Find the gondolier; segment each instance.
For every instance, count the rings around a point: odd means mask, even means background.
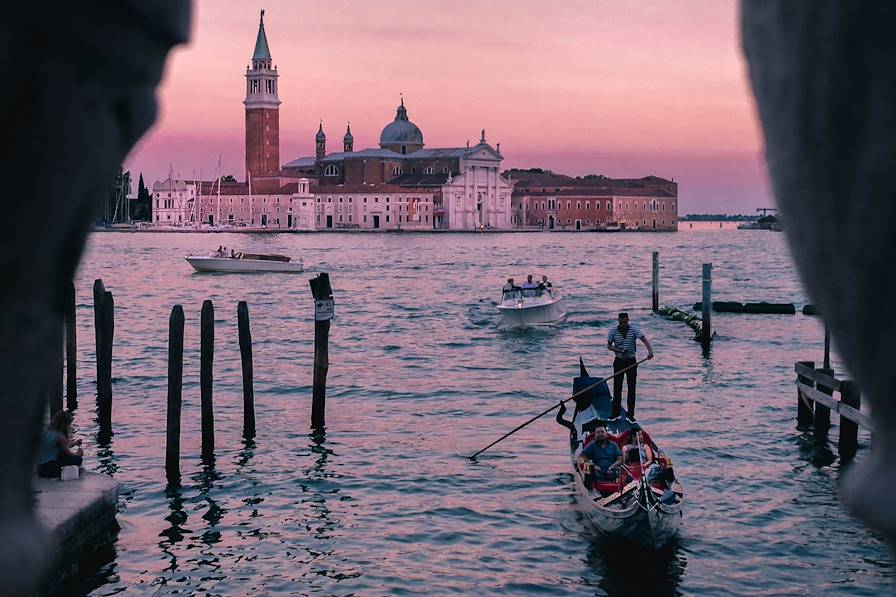
[[[628,371],[613,378],[613,399],[611,416],[614,418],[620,415],[623,377],[627,380],[627,411],[629,419],[634,419],[635,412],[637,372],[636,359],[636,340],[641,339],[648,351],[647,359],[651,359],[655,356],[652,347],[649,341],[636,324],[631,324],[627,313],[623,312],[618,314],[618,325],[609,331],[607,341],[608,349],[616,354],[614,361],[614,373],[631,366]]]

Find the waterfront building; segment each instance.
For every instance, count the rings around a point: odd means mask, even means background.
[[[151,221],[153,226],[182,226],[189,225],[192,221],[193,207],[197,192],[196,183],[184,180],[176,179],[170,176],[165,180],[154,183],[152,188],[151,211]]]
[[[338,229],[429,230],[433,229],[434,207],[434,194],[432,190],[391,184],[375,184],[371,185],[332,185],[318,186],[313,189],[314,196],[317,229]]]
[[[326,135],[321,124],[315,137],[316,156],[298,158],[282,166],[283,176],[296,176],[313,172],[318,180],[315,195],[346,197],[351,190],[354,205],[363,205],[363,198],[374,189],[383,197],[396,193],[422,202],[423,210],[415,214],[425,219],[418,226],[436,229],[471,230],[486,228],[511,229],[511,183],[500,174],[501,153],[487,142],[484,129],[478,144],[464,147],[426,148],[420,128],[410,120],[402,98],[394,119],[382,129],[379,147],[354,151],[350,127],[343,138],[343,151],[327,154],[326,149]],[[331,227],[325,218],[318,222],[319,228],[335,227],[338,222],[334,220]],[[409,224],[402,214],[401,222],[390,216],[389,224]],[[380,218],[379,223],[383,228],[387,221]]]
[[[676,231],[678,226],[677,182],[653,176],[634,179],[616,179],[600,176],[592,176],[575,178],[537,169],[529,170],[511,170],[504,173],[513,183],[513,222],[517,227],[568,230],[600,229],[615,225],[628,229],[651,231]]]
[[[227,226],[273,230],[315,230],[314,198],[311,192],[311,181],[305,177],[295,182],[282,183],[277,179],[253,181],[252,184],[237,182],[207,182],[202,184],[198,195],[197,216],[199,223],[208,226]]]

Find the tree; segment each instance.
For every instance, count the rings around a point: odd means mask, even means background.
[[[151,221],[152,217],[152,201],[151,194],[146,186],[141,172],[139,176],[138,185],[137,198],[131,202],[131,219],[137,221]]]

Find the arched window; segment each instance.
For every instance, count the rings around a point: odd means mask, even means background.
[[[328,165],[325,169],[325,173],[324,171],[325,176],[338,176],[339,172],[338,167],[334,165]]]
[[[395,166],[394,168],[393,166],[392,174],[395,176],[399,176],[402,174],[402,170],[400,166]]]
[[[424,174],[433,174],[434,172],[434,168],[430,166],[426,167],[425,167],[423,171]]]

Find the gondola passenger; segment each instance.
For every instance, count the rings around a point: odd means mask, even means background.
[[[593,471],[594,479],[585,479],[586,486],[600,479],[617,479],[619,468],[622,462],[622,452],[615,442],[609,441],[606,428],[601,426],[596,428],[594,440],[583,449],[581,455],[589,459],[593,464]]]

